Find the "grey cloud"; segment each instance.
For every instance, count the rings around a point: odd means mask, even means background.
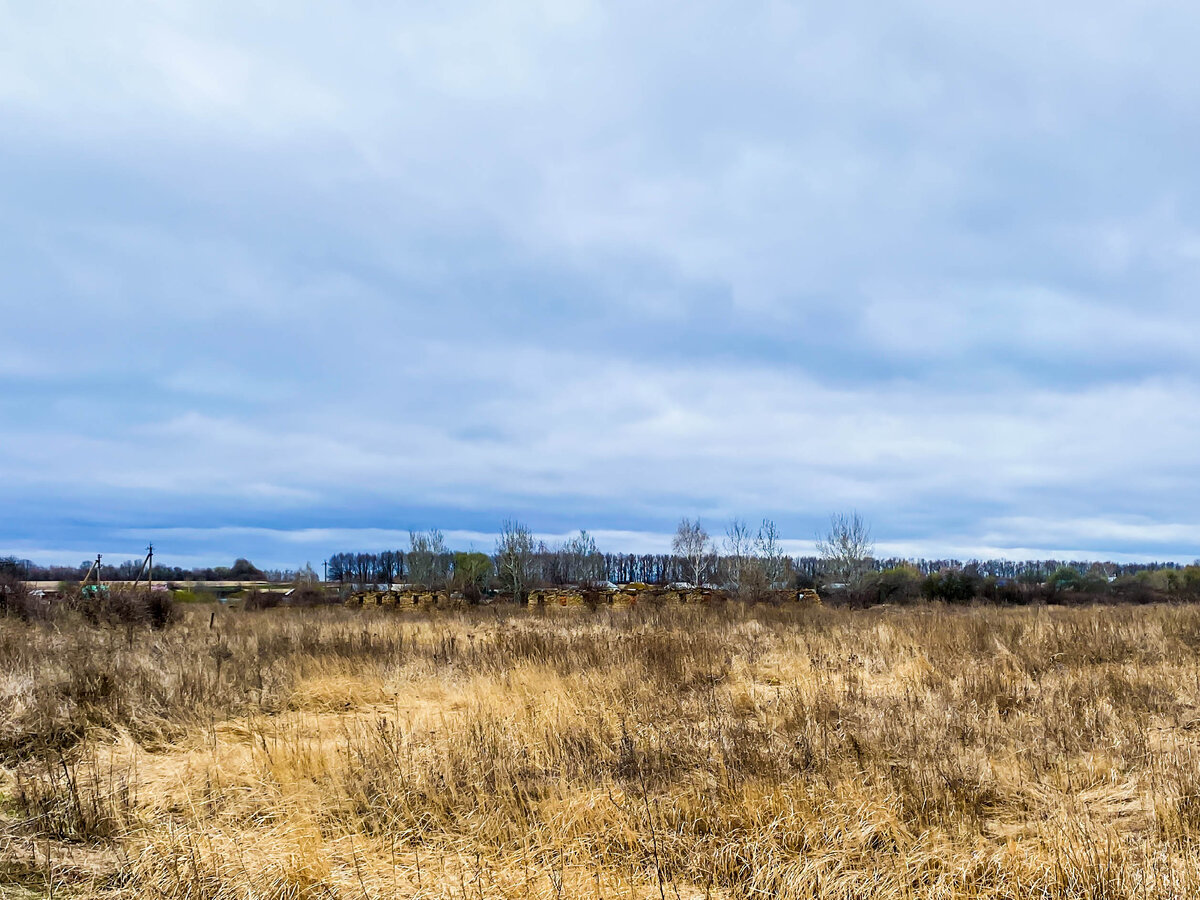
[[[412,9],[175,3],[0,9],[0,111],[12,135],[0,152],[0,259],[5,331],[0,337],[0,533],[47,548],[83,504],[94,527],[368,528],[407,519],[484,532],[506,508],[544,519],[543,530],[575,525],[660,535],[680,513],[775,515],[803,542],[829,510],[857,504],[898,534],[895,545],[1019,546],[1024,524],[1043,546],[1186,548],[1185,531],[1094,529],[1087,522],[1189,522],[1195,437],[1197,235],[1194,41],[1200,18],[1185,7],[1022,3],[990,9],[940,2],[810,7],[781,4],[475,4]]]

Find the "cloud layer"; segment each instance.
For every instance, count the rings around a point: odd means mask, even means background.
[[[95,551],[131,555],[153,534],[168,559],[221,562],[237,553],[282,566],[435,525],[485,544],[503,517],[516,514],[547,535],[582,526],[651,550],[681,515],[702,515],[715,532],[729,516],[772,516],[800,548],[833,510],[857,508],[872,520],[881,545],[912,554],[1197,557],[1198,402],[1200,219],[1195,166],[1200,14],[1178,4],[1011,4],[991,11],[943,2],[823,6],[780,3],[482,3],[400,10],[371,5],[66,3],[0,7],[0,305],[0,552],[66,560]]]

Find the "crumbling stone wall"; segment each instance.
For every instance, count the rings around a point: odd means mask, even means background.
[[[566,607],[583,606],[594,608],[607,603],[617,607],[636,605],[640,603],[693,604],[717,602],[729,599],[727,592],[713,589],[673,589],[649,586],[625,587],[614,591],[584,590],[570,585],[532,590],[529,596],[529,605]],[[452,608],[467,603],[460,593],[445,591],[389,590],[385,591],[361,591],[351,594],[345,603],[350,606],[375,606],[399,609]],[[764,601],[781,605],[792,603],[814,604],[821,601],[815,589],[781,590],[771,592]],[[504,600],[511,599],[501,596],[493,599]]]

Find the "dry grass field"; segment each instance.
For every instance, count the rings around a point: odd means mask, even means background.
[[[1156,898],[1200,896],[1200,607],[920,608],[857,611],[729,605],[714,607],[422,611],[322,609],[237,612],[193,608],[166,630],[0,622],[0,895],[135,898],[576,898],[812,897],[951,898]]]

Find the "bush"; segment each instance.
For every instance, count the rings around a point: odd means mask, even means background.
[[[243,610],[258,610],[278,607],[282,599],[281,595],[274,591],[266,591],[255,588],[246,592],[243,602]]]
[[[1106,571],[1100,565],[1092,565],[1083,577],[1081,589],[1085,593],[1096,596],[1109,594],[1111,590],[1111,585]]]
[[[1037,581],[990,576],[982,580],[978,596],[986,601],[1000,605],[1026,605],[1037,602],[1045,602],[1049,597],[1048,591]]]
[[[750,559],[743,562],[737,593],[738,598],[746,602],[755,603],[774,600],[775,596],[772,585],[760,560]]]
[[[1086,597],[1094,598],[1109,594],[1112,590],[1107,575],[1101,567],[1095,565],[1085,573],[1072,566],[1059,566],[1047,579],[1045,587],[1051,598],[1060,602],[1082,601]]]
[[[26,583],[14,573],[4,572],[0,577],[0,614],[15,617],[24,621],[46,620],[50,617],[52,609],[51,602],[30,592]]]
[[[1192,600],[1200,599],[1200,565],[1193,564],[1186,567],[1179,572],[1176,584],[1176,590],[1185,597]]]
[[[66,607],[79,612],[90,624],[125,625],[147,625],[155,629],[163,629],[177,618],[176,606],[169,591],[157,591],[120,585],[77,588],[64,598]]]
[[[1142,577],[1145,573],[1139,573],[1135,575],[1125,575],[1118,578],[1111,586],[1111,591],[1114,598],[1122,601],[1141,604],[1152,603],[1163,599],[1162,594],[1155,588],[1150,579]]]
[[[919,572],[911,566],[901,565],[881,571],[867,573],[852,592],[853,602],[857,605],[874,605],[887,603],[898,604],[908,604],[919,599],[921,592],[921,577]]]
[[[1048,578],[1046,583],[1052,594],[1057,596],[1082,592],[1085,581],[1083,574],[1073,567],[1067,566],[1059,566]]]
[[[307,607],[320,605],[329,602],[329,596],[319,583],[307,582],[302,582],[295,585],[287,600],[289,605],[299,607]]]
[[[792,586],[797,590],[817,589],[818,585],[818,579],[812,572],[796,571],[793,577]]]
[[[453,575],[451,581],[451,589],[461,593],[465,601],[471,604],[477,604],[482,600],[484,588],[491,577],[493,568],[490,558],[485,554],[477,552],[459,552],[454,554]]]
[[[926,577],[922,585],[922,594],[929,599],[955,604],[968,604],[979,595],[983,584],[982,578],[972,569],[943,569]]]
[[[161,629],[174,622],[177,618],[177,610],[169,592],[151,590],[146,593],[144,610],[148,622],[152,628]]]

